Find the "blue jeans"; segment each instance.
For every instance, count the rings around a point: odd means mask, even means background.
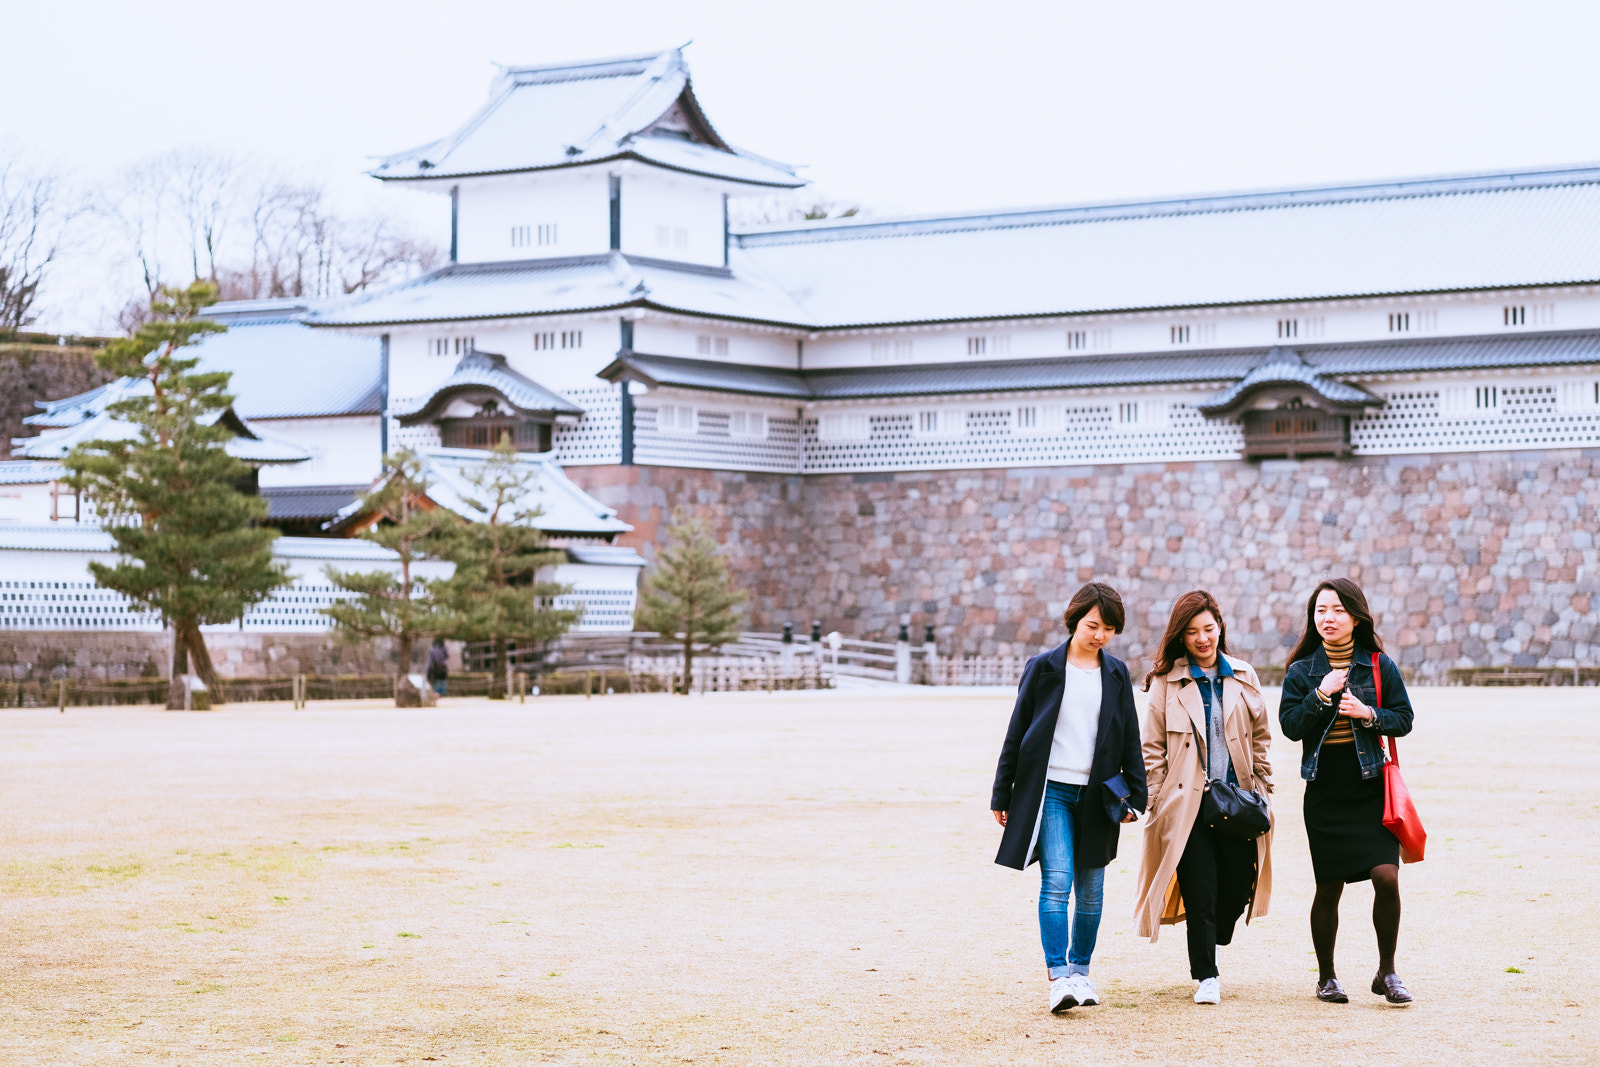
[[[1051,781],[1047,783],[1038,841],[1041,870],[1041,887],[1038,904],[1041,939],[1050,979],[1089,972],[1089,965],[1096,942],[1103,904],[1104,868],[1074,869],[1074,817],[1084,786]],[[1076,893],[1076,906],[1071,913],[1069,942],[1069,896]]]
[[[436,678],[431,681],[431,687],[437,695],[442,697],[447,695],[447,679],[443,678]]]

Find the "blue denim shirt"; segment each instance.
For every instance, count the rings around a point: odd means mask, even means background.
[[[1208,747],[1212,736],[1213,696],[1211,681],[1202,668],[1191,660],[1189,664],[1190,675],[1198,687],[1204,707],[1207,725],[1207,741]],[[1217,715],[1222,713],[1221,702],[1222,679],[1234,677],[1234,672],[1225,655],[1219,654],[1217,658],[1217,690],[1215,703],[1218,707]],[[1227,780],[1229,784],[1238,785],[1238,780],[1230,758],[1228,762]]]
[[[1405,736],[1412,730],[1413,714],[1400,670],[1387,655],[1379,654],[1384,706],[1378,708],[1371,661],[1372,651],[1356,648],[1347,681],[1352,694],[1377,713],[1373,724],[1354,723],[1354,738],[1362,779],[1370,779],[1380,774],[1385,759],[1380,736]],[[1316,778],[1322,743],[1337,718],[1337,704],[1319,701],[1315,691],[1331,668],[1324,648],[1318,647],[1312,655],[1290,665],[1285,674],[1279,713],[1280,724],[1289,739],[1303,741],[1301,777],[1308,781]]]

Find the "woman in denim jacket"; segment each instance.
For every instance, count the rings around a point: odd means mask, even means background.
[[[1382,824],[1385,795],[1381,735],[1405,736],[1412,728],[1413,716],[1400,670],[1383,652],[1365,596],[1353,580],[1338,578],[1321,582],[1308,601],[1306,627],[1284,678],[1279,718],[1286,737],[1303,742],[1301,777],[1306,780],[1304,819],[1317,886],[1311,912],[1312,934],[1319,966],[1318,999],[1332,1003],[1348,1003],[1348,997],[1335,975],[1334,958],[1339,903],[1345,884],[1371,880],[1375,893],[1373,919],[1381,958],[1371,990],[1393,1004],[1408,1004],[1413,998],[1395,972],[1394,958],[1401,910],[1399,890],[1399,843]],[[1382,707],[1378,706],[1374,663],[1381,679]]]

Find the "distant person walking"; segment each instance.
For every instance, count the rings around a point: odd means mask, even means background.
[[[1197,1004],[1220,1004],[1221,994],[1216,947],[1230,944],[1237,920],[1249,910],[1245,920],[1267,915],[1271,886],[1271,830],[1250,841],[1215,830],[1199,817],[1208,781],[1226,781],[1264,796],[1272,791],[1269,757],[1270,720],[1255,671],[1246,661],[1228,656],[1225,626],[1219,604],[1209,592],[1192,590],[1175,603],[1155,663],[1143,686],[1150,694],[1145,719],[1143,751],[1150,799],[1149,817],[1144,830],[1135,933],[1156,941],[1161,925],[1186,921],[1190,976],[1200,983],[1193,998]]]
[[[426,678],[437,695],[442,697],[447,694],[448,663],[449,656],[445,641],[442,637],[436,637],[428,653],[426,671]]]
[[[1069,641],[1027,661],[1001,752],[991,800],[992,815],[1004,830],[996,862],[1022,871],[1037,859],[1042,869],[1037,913],[1050,986],[1049,1005],[1052,1012],[1100,1003],[1088,974],[1102,912],[1104,868],[1116,855],[1120,823],[1134,821],[1146,801],[1145,774],[1131,680],[1125,664],[1102,649],[1126,624],[1123,602],[1111,586],[1093,581],[1074,594],[1065,613]],[[1069,898],[1076,898],[1069,924]]]
[[[1348,996],[1336,976],[1334,957],[1339,904],[1345,884],[1371,880],[1375,894],[1372,914],[1380,957],[1371,990],[1393,1004],[1409,1004],[1413,998],[1395,971],[1395,955],[1401,911],[1398,840],[1383,824],[1385,793],[1380,735],[1403,736],[1410,732],[1414,718],[1399,668],[1384,654],[1366,598],[1355,581],[1335,577],[1319,584],[1308,602],[1305,632],[1293,653],[1284,681],[1279,716],[1286,737],[1303,742],[1301,776],[1305,779],[1304,820],[1317,886],[1311,910],[1311,928],[1319,969],[1317,998],[1330,1003],[1348,1003]],[[1380,680],[1382,701],[1376,700]]]

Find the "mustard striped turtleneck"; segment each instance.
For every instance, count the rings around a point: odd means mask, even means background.
[[[1348,669],[1352,663],[1355,645],[1353,634],[1342,643],[1330,643],[1324,640],[1323,647],[1332,669]],[[1334,723],[1324,739],[1323,744],[1353,744],[1354,740],[1352,721],[1348,716],[1337,715]],[[1318,689],[1318,695],[1325,704],[1332,703],[1331,698],[1326,697]]]

